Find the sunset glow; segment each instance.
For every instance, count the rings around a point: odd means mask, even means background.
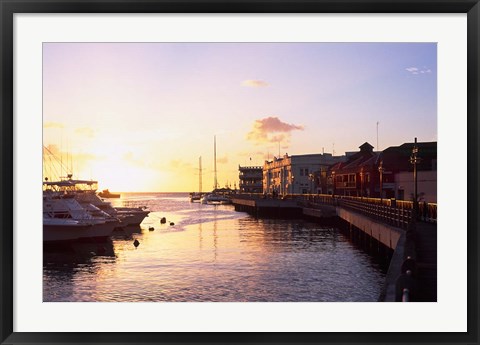
[[[43,47],[43,138],[45,147],[77,178],[99,180],[99,188],[107,188],[113,191],[199,191],[198,158],[202,156],[204,192],[213,188],[213,139],[216,135],[218,180],[220,185],[238,186],[238,165],[263,165],[264,160],[277,155],[334,152],[337,156],[356,149],[366,141],[375,146],[377,141],[376,130],[379,122],[379,150],[400,145],[417,137],[419,141],[437,141],[436,44],[404,43],[328,43],[211,43],[45,43]],[[66,175],[67,171],[55,171],[48,160],[44,160],[44,177],[56,178]]]

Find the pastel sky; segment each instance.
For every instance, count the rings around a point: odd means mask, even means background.
[[[333,153],[341,155],[348,151],[356,151],[366,140],[376,147],[378,122],[380,150],[412,141],[415,136],[420,141],[437,141],[437,49],[434,43],[43,43],[43,106],[44,146],[57,155],[75,177],[99,180],[99,187],[117,191],[198,191],[198,158],[202,156],[204,192],[213,188],[213,139],[216,135],[218,180],[221,185],[238,183],[238,165],[262,165],[265,159],[282,154]],[[44,160],[44,174],[54,178],[58,177],[58,170],[50,167],[51,158]]]

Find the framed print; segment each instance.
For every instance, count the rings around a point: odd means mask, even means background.
[[[479,1],[437,1],[243,2],[27,1],[1,0],[1,72],[2,77],[1,156],[1,344],[42,343],[228,343],[314,343],[318,344],[425,343],[478,344],[478,65]]]

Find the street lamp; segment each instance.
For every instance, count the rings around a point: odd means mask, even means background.
[[[415,136],[414,145],[412,149],[412,154],[410,158],[410,163],[413,164],[413,168],[414,190],[414,194],[413,203],[416,218],[418,215],[418,201],[417,180],[417,165],[421,160],[422,159],[417,156],[418,154],[417,138]]]
[[[380,179],[380,195],[381,203],[383,203],[383,174],[384,170],[383,165],[383,160],[381,160],[378,168]]]
[[[309,175],[310,187],[310,194],[313,194],[313,183],[315,179],[314,174],[310,173]]]
[[[332,178],[333,190],[333,196],[335,196],[335,186],[336,188],[335,183],[336,185],[335,180],[335,171],[332,171],[331,174]]]

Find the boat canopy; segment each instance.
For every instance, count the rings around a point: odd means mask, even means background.
[[[49,181],[43,182],[44,185],[51,186],[56,186],[65,187],[74,186],[78,184],[84,184],[89,186],[93,185],[98,184],[98,181],[88,180],[62,180],[60,181]]]

